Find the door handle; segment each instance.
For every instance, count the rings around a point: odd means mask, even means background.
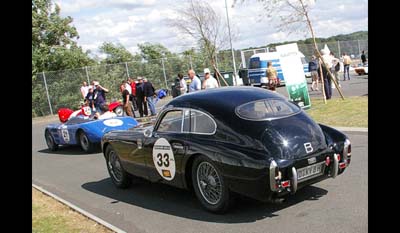
[[[184,146],[182,144],[178,143],[173,143],[172,146],[175,150],[176,149],[183,150],[184,148]]]

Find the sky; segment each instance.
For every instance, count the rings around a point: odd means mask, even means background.
[[[195,40],[181,33],[167,24],[168,19],[176,17],[176,10],[184,4],[185,0],[54,0],[61,8],[61,17],[72,16],[73,24],[77,28],[79,35],[78,44],[85,50],[90,50],[95,54],[102,56],[97,51],[103,42],[120,43],[132,53],[138,52],[137,44],[146,42],[155,43],[160,43],[171,51],[179,53],[192,47],[198,47]],[[243,3],[239,0],[232,8],[233,0],[227,0],[231,30],[235,37],[232,43],[234,49],[242,49],[250,47],[264,46],[271,43],[303,39],[310,37],[304,33],[293,33],[279,32],[276,28],[277,21],[268,21],[262,9],[262,5],[255,0],[248,0]],[[317,0],[311,9],[309,14],[317,37],[326,37],[354,32],[368,29],[368,0]],[[213,9],[226,21],[225,0],[204,0],[209,2]]]

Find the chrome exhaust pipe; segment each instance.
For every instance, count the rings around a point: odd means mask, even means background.
[[[333,156],[334,161],[333,162],[333,167],[332,178],[336,178],[336,177],[338,174],[338,166],[339,162],[338,158],[338,154],[335,153]]]
[[[275,192],[279,189],[276,186],[275,174],[277,167],[278,167],[276,162],[273,159],[270,164],[269,170],[270,182],[270,187],[271,191]]]
[[[292,173],[291,188],[291,193],[294,194],[297,190],[298,180],[297,171],[295,167],[292,167]]]

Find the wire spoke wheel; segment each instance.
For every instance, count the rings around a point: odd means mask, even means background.
[[[202,196],[209,204],[214,205],[218,203],[221,199],[223,190],[222,189],[221,180],[219,175],[215,168],[214,169],[213,165],[206,161],[203,161],[198,165],[196,175],[198,187]]]
[[[122,180],[122,171],[120,162],[118,158],[117,157],[116,153],[114,151],[110,151],[109,155],[108,164],[109,170],[114,179],[118,182],[121,182]]]

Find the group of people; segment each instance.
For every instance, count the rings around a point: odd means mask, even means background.
[[[199,77],[198,77],[193,69],[188,70],[187,74],[189,78],[191,81],[189,86],[188,87],[186,81],[183,76],[180,72],[178,75],[178,79],[179,81],[175,84],[175,88],[177,93],[175,96],[183,95],[184,94],[189,92],[189,93],[201,90],[220,87],[220,86],[217,80],[212,76],[209,68],[205,68],[204,71],[204,79],[202,83]]]
[[[156,111],[155,106],[157,99],[155,88],[151,82],[149,82],[147,78],[138,77],[136,83],[132,78],[128,78],[128,80],[122,82],[120,86],[120,90],[122,95],[124,110],[128,116],[136,117],[135,113],[134,111],[138,110],[140,117],[149,116],[148,109],[150,109],[150,116],[156,116]]]
[[[350,72],[349,72],[352,61],[349,55],[343,52],[341,59],[335,57],[334,53],[329,51],[323,48],[321,51],[322,58],[323,63],[324,62],[325,66],[321,65],[322,71],[322,76],[324,84],[324,88],[326,99],[331,99],[332,94],[332,90],[335,86],[329,76],[328,68],[334,79],[339,88],[341,87],[339,75],[340,67],[340,63],[342,59],[343,65],[343,81],[350,80]],[[318,60],[314,54],[309,63],[309,72],[311,73],[312,81],[311,87],[311,91],[318,90],[319,82],[322,81],[320,75],[320,69]],[[366,58],[363,50],[361,57],[364,64],[366,60]]]
[[[101,84],[97,81],[92,81],[91,85],[89,85],[84,80],[83,84],[80,89],[82,96],[84,100],[84,105],[89,106],[92,112],[92,114],[97,113],[98,115],[105,112],[106,104],[106,95],[109,91],[108,89],[100,85]]]

